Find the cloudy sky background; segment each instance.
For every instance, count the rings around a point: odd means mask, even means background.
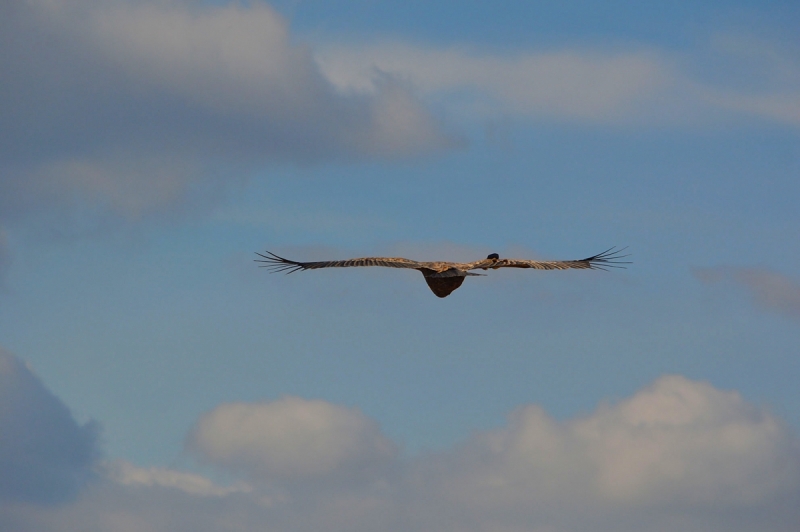
[[[13,0],[0,4],[0,438],[0,528],[11,530],[501,530],[505,531],[796,530],[800,522],[800,269],[800,38],[800,8],[793,2],[681,2],[655,8],[627,1],[538,3],[325,1],[241,2],[173,0]],[[621,272],[498,272],[466,283],[445,300],[432,295],[418,273],[373,269],[270,275],[254,266],[252,251],[267,249],[304,261],[388,254],[422,260],[474,260],[492,252],[523,258],[579,259],[614,245],[629,246],[635,264]]]

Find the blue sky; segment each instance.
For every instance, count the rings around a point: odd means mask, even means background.
[[[0,510],[0,523],[13,530],[252,529],[332,528],[354,530],[742,530],[765,529],[764,514],[776,530],[796,530],[800,493],[800,361],[800,249],[797,245],[800,151],[800,9],[792,2],[691,2],[658,7],[629,2],[386,2],[380,1],[247,3],[129,0],[112,4],[81,0],[62,6],[38,0],[15,0],[0,10],[0,72],[9,82],[0,95],[0,407]],[[389,254],[421,260],[475,260],[495,251],[504,257],[576,259],[612,246],[628,246],[634,263],[626,270],[607,272],[493,271],[438,300],[416,272],[375,269],[326,270],[274,276],[255,267],[253,252],[267,249],[303,261]],[[53,452],[51,440],[75,452]]]

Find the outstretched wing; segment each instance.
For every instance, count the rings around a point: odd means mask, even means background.
[[[617,250],[613,247],[603,252],[598,254],[584,259],[563,261],[539,261],[519,259],[501,259],[488,266],[490,268],[528,268],[544,270],[584,269],[603,270],[610,268],[625,268],[624,264],[630,264],[630,261],[626,261],[620,260],[630,256],[627,254],[623,255],[622,252],[628,248],[624,248]]]
[[[263,258],[254,260],[261,263],[260,267],[264,267],[270,269],[273,273],[283,271],[290,273],[301,270],[316,269],[338,267],[362,267],[371,266],[415,269],[419,269],[424,267],[423,263],[403,258],[383,257],[375,257],[357,258],[337,261],[303,262],[294,261],[287,259],[265,250],[266,255],[256,252],[256,254]]]

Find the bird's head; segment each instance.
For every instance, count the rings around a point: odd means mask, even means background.
[[[499,254],[497,253],[492,253],[487,256],[487,259],[490,260],[496,261],[499,260]]]

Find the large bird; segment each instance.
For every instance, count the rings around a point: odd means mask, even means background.
[[[500,259],[498,253],[492,253],[485,259],[468,263],[438,262],[419,262],[403,258],[385,257],[371,257],[350,259],[337,261],[300,262],[287,259],[265,250],[266,255],[256,252],[262,259],[253,259],[274,272],[285,271],[290,274],[296,271],[338,267],[355,267],[372,266],[413,269],[421,272],[430,288],[437,297],[444,298],[460,287],[466,276],[478,276],[482,274],[471,273],[471,270],[483,270],[503,268],[529,268],[543,270],[583,269],[604,270],[611,268],[623,268],[628,262],[619,260],[629,255],[620,255],[626,248],[619,249],[611,248],[601,253],[581,260],[555,261],[540,261],[520,259]]]

